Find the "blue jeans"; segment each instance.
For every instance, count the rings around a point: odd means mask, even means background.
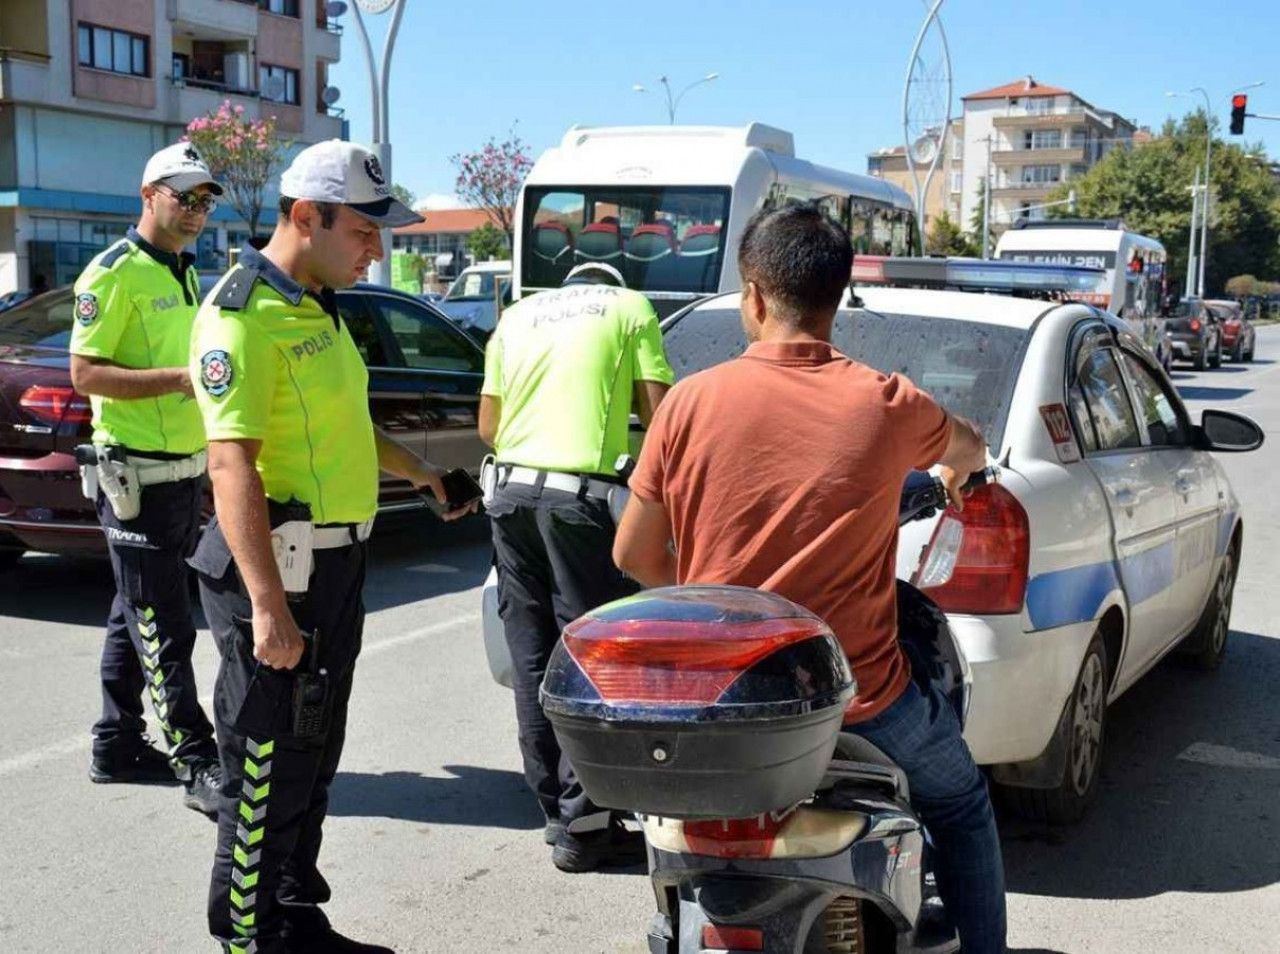
[[[912,805],[925,824],[934,846],[934,867],[941,899],[959,935],[963,954],[1002,954],[1006,949],[1006,907],[1003,863],[993,810],[984,777],[978,769],[964,740],[955,711],[938,689],[931,686],[925,694],[914,681],[884,712],[849,728],[878,747],[907,773]]]

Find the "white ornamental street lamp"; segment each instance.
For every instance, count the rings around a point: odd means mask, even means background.
[[[674,95],[667,76],[659,76],[659,81],[664,87],[670,124],[674,125],[676,112],[680,102],[689,91],[698,86],[718,79],[720,74],[716,72],[712,72],[688,85],[678,94]],[[634,84],[632,88],[636,93],[649,93],[648,89],[641,84]]]
[[[393,186],[389,114],[389,97],[390,59],[407,0],[356,0],[355,18],[368,65],[371,90],[372,147],[379,160],[388,189]],[[373,49],[360,11],[376,16],[393,10],[392,18],[384,43],[380,62],[375,61]],[[392,230],[383,229],[381,235],[384,258],[370,266],[369,281],[375,284],[388,285],[390,276],[390,257],[392,249]]]

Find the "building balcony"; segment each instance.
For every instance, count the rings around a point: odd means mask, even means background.
[[[211,39],[238,39],[255,37],[258,32],[258,11],[256,3],[243,0],[166,0],[166,15],[178,34]]]
[[[0,48],[0,101],[19,102],[43,102],[46,98],[49,84],[50,58],[42,55]]]
[[[313,56],[324,61],[335,63],[340,60],[342,35],[341,28],[334,24],[337,30],[329,27],[311,29],[308,44]]]
[[[992,191],[992,198],[1021,202],[1040,202],[1062,183],[1052,182],[1050,183],[1008,183],[995,187]]]
[[[993,117],[993,123],[996,129],[1003,130],[1038,129],[1090,125],[1099,126],[1096,117],[1082,110],[1050,113],[1027,113]]]
[[[1054,165],[1083,163],[1088,162],[1085,145],[1072,147],[1050,148],[1022,148],[993,151],[992,160],[997,167],[1020,167],[1030,165]]]
[[[260,118],[260,100],[256,92],[231,88],[219,83],[188,78],[184,80],[174,80],[171,89],[171,113],[175,121],[184,125],[193,119],[217,110],[225,100],[229,100],[235,105],[242,105],[248,118]]]

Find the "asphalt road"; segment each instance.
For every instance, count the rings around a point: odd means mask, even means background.
[[[510,694],[489,681],[479,637],[479,588],[488,565],[487,529],[482,520],[448,528],[424,521],[376,537],[367,600],[370,611],[342,770],[335,783],[321,864],[335,891],[329,911],[340,928],[405,952],[564,954],[640,954],[653,899],[641,869],[571,877],[555,871],[541,839],[541,816],[522,785]],[[1112,708],[1100,803],[1082,825],[1054,830],[1001,820],[1010,893],[1010,946],[1019,952],[1275,952],[1280,882],[1280,626],[1271,603],[1280,562],[1280,501],[1275,492],[1280,433],[1280,328],[1261,332],[1256,364],[1174,376],[1194,409],[1216,406],[1248,412],[1266,428],[1272,442],[1256,454],[1223,457],[1246,514],[1245,546],[1228,657],[1219,673],[1205,675],[1166,660]],[[98,714],[97,663],[110,586],[105,563],[28,555],[15,571],[0,576],[0,948],[7,952],[209,952],[203,917],[214,831],[211,823],[181,806],[179,788],[91,785],[87,779],[89,727]],[[195,663],[207,699],[216,665],[211,640],[202,634]]]

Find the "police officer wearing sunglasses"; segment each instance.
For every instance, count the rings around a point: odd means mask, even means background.
[[[197,239],[222,190],[194,146],[179,142],[159,151],[146,163],[141,186],[142,211],[137,225],[90,263],[75,284],[71,371],[74,387],[91,399],[93,442],[78,449],[86,495],[94,501],[108,544],[117,591],[110,610],[101,663],[103,714],[94,727],[90,778],[97,782],[185,783],[185,805],[209,815],[216,813],[220,774],[212,728],[200,706],[191,660],[195,636],[189,597],[187,557],[192,552],[199,526],[205,467],[205,434],[186,367],[191,330],[200,297],[192,256],[182,250]],[[144,687],[170,752],[160,752],[144,734]]]

